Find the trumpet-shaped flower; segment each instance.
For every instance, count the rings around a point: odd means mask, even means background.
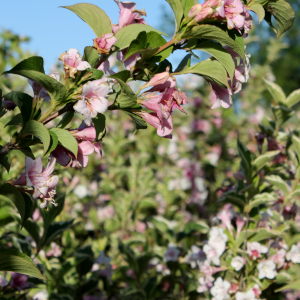
[[[71,152],[64,148],[60,146],[55,149],[51,154],[51,156],[55,157],[58,163],[64,166],[81,167],[85,167],[88,165],[89,157],[92,153],[96,152],[102,156],[102,151],[100,143],[93,143],[96,137],[96,131],[93,126],[85,127],[83,124],[79,129],[71,130],[70,133],[74,136],[78,143],[78,153],[77,158]]]
[[[261,254],[264,254],[268,252],[268,248],[264,246],[257,242],[251,242],[253,243],[248,242],[247,245],[247,250],[248,254],[251,259],[255,260],[260,257],[261,257]]]
[[[95,38],[94,41],[93,39],[94,43],[93,47],[97,50],[99,54],[109,54],[109,52],[112,46],[116,43],[117,39],[112,33],[106,33],[108,34],[104,34],[99,38]]]
[[[246,259],[240,256],[237,256],[233,258],[231,262],[231,266],[236,270],[234,271],[240,271],[244,266],[246,262]]]
[[[274,279],[275,278],[277,274],[276,269],[276,265],[272,260],[268,260],[266,261],[260,262],[257,266],[258,272],[259,270],[258,278],[261,279],[266,278],[270,279]]]
[[[230,299],[230,296],[228,292],[231,285],[229,281],[224,280],[220,277],[218,277],[218,279],[214,282],[214,286],[211,288],[210,292],[213,297],[212,300],[225,300]]]
[[[85,117],[85,122],[87,125],[91,125],[92,119],[96,117],[98,113],[102,113],[106,112],[108,106],[108,102],[107,98],[109,91],[108,85],[102,84],[97,84],[100,82],[97,80],[95,81],[91,81],[83,85],[83,90],[81,95],[81,99],[74,106],[74,110],[84,115]]]
[[[236,293],[236,300],[255,300],[256,298],[254,291],[251,288],[249,291],[245,293],[239,292]]]
[[[34,188],[33,198],[37,199],[40,198],[54,203],[53,196],[55,193],[55,188],[58,183],[59,179],[56,175],[51,176],[54,170],[56,159],[54,158],[50,158],[49,162],[46,168],[43,166],[41,157],[39,156],[36,160],[26,156],[25,163],[25,172],[17,179],[14,182],[15,185],[22,185]],[[43,204],[47,206],[45,200],[41,205]]]
[[[222,0],[222,5],[217,8],[216,10],[219,16],[223,18],[226,18],[227,24],[228,29],[234,29],[232,28],[242,29],[244,26],[245,20],[245,16],[243,15],[244,11],[244,7],[243,3],[239,0]]]
[[[82,71],[92,67],[90,65],[87,61],[82,61],[82,57],[77,49],[73,48],[72,48],[65,52],[60,55],[59,60],[63,61],[64,71],[66,72],[66,76],[68,77],[75,78],[75,73],[76,75],[77,70]]]
[[[119,24],[113,24],[112,29],[113,27],[113,32],[115,33],[122,28],[128,25],[137,23],[140,24],[147,24],[142,16],[146,16],[146,12],[143,10],[141,11],[136,9],[136,4],[133,2],[125,1],[127,2],[121,2],[118,0],[114,0],[117,4],[119,6],[120,12],[119,20]]]

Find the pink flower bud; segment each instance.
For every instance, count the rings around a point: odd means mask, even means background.
[[[155,86],[163,84],[171,77],[169,72],[169,68],[167,68],[165,72],[159,73],[154,76],[150,81],[143,86],[143,88],[146,88],[150,86]]]
[[[95,38],[94,41],[93,39],[94,43],[93,47],[97,50],[99,54],[108,54],[110,50],[114,43],[116,43],[117,39],[112,33],[108,33],[103,35],[99,38]]]
[[[206,0],[202,6],[203,8],[208,7],[216,7],[220,5],[221,5],[221,1],[219,0],[208,0],[207,2]]]
[[[197,22],[199,22],[212,16],[213,12],[213,9],[211,7],[207,7],[205,8],[200,12],[196,15],[195,20]]]
[[[200,11],[201,13],[202,8],[202,5],[201,4],[197,4],[193,6],[192,7],[189,12],[188,14],[188,18],[192,18],[196,16]]]

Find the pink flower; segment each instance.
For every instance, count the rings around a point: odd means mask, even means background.
[[[176,81],[174,77],[170,75],[169,71],[169,67],[167,67],[166,71],[161,73],[159,73],[153,76],[150,81],[145,84],[142,88],[143,89],[148,88],[146,87],[152,86],[154,87],[159,86],[159,90],[163,90],[168,87],[175,87],[176,85]],[[167,85],[165,86],[160,86],[165,84],[167,83]]]
[[[252,29],[253,23],[253,19],[252,17],[246,8],[245,6],[245,13],[243,14],[245,17],[244,27],[244,31],[243,36],[244,38],[248,36],[249,31]]]
[[[283,249],[280,250],[276,252],[277,253],[273,255],[270,257],[270,261],[271,259],[276,265],[278,269],[282,268],[285,262],[286,251]]]
[[[56,158],[50,158],[49,162],[45,170],[43,166],[42,160],[40,156],[35,160],[31,159],[30,157],[26,157],[25,162],[25,172],[17,179],[14,182],[15,185],[22,185],[34,188],[33,198],[36,199],[40,198],[45,201],[39,205],[43,208],[47,206],[47,201],[51,201],[54,205],[55,203],[53,197],[55,194],[55,188],[58,183],[59,179],[57,175],[49,176],[53,173],[56,161]]]
[[[203,8],[201,12],[200,12],[196,15],[195,20],[197,22],[199,22],[212,16],[214,11],[213,10],[211,7],[207,7]]]
[[[196,5],[192,6],[188,14],[188,18],[193,18],[200,12],[201,12],[202,9],[202,5],[200,4],[194,4]]]
[[[212,107],[210,108],[214,109],[217,108],[221,106],[224,108],[228,108],[232,106],[232,101],[231,94],[229,90],[229,89],[221,87],[221,86],[214,82],[210,82],[213,90],[214,94],[211,94],[212,101],[214,102]]]
[[[92,41],[94,41],[94,43],[93,47],[97,50],[99,54],[109,54],[111,47],[116,43],[117,39],[112,33],[106,33],[108,34],[103,34],[100,38],[96,38]]]
[[[229,203],[229,207],[225,205],[223,209],[217,214],[217,218],[222,221],[223,228],[227,228],[231,233],[232,224],[231,226],[231,219],[233,218],[234,214],[234,212],[232,207]]]
[[[75,73],[76,75],[77,70],[82,71],[92,67],[90,65],[87,61],[82,61],[82,57],[77,49],[73,48],[71,48],[66,52],[62,53],[59,58],[59,60],[63,61],[64,69],[65,72],[67,77],[75,78]]]
[[[222,5],[222,4],[221,0],[207,0],[209,1],[205,1],[202,6],[203,8],[208,7],[216,8],[217,7],[221,5]]]
[[[171,115],[168,119],[164,119],[161,121],[156,113],[152,113],[140,112],[139,115],[144,118],[147,123],[156,128],[157,128],[157,134],[162,137],[168,138],[172,138],[172,135],[171,135],[173,128],[173,123]]]
[[[250,258],[254,260],[261,257],[261,254],[264,254],[268,252],[268,248],[264,246],[257,242],[251,242],[253,243],[248,242],[247,245],[247,252]]]
[[[58,163],[64,166],[68,166],[77,167],[75,166],[83,167],[87,167],[89,160],[89,155],[95,152],[102,156],[102,151],[100,143],[93,143],[96,137],[96,129],[92,126],[87,127],[83,124],[79,129],[71,130],[70,132],[75,138],[78,142],[78,152],[77,159],[71,152],[64,148],[59,146],[51,154],[51,156],[55,157]]]
[[[81,95],[81,99],[74,106],[74,110],[84,115],[85,117],[85,122],[87,125],[91,125],[92,119],[96,117],[98,113],[105,113],[108,107],[108,102],[107,98],[109,91],[109,87],[104,84],[99,84],[98,80],[90,81],[83,85],[83,90]]]
[[[118,0],[114,0],[117,4],[119,6],[120,12],[119,20],[119,24],[113,24],[113,32],[115,33],[122,28],[128,25],[137,23],[140,24],[147,24],[143,18],[142,17],[142,16],[146,16],[146,14],[144,10],[141,11],[136,9],[136,4],[133,2],[125,1],[127,2],[121,2]]]
[[[238,237],[244,226],[246,222],[245,221],[242,217],[238,216],[236,218],[237,234],[237,238]]]
[[[117,59],[123,62],[126,69],[130,71],[132,71],[134,66],[136,65],[137,60],[140,60],[141,58],[140,53],[134,54],[124,61],[124,58],[128,50],[126,49],[127,50],[119,51],[117,54]]]
[[[28,277],[26,275],[18,273],[12,272],[11,271],[11,276],[10,285],[15,288],[19,290],[20,291],[25,288],[29,287],[28,281],[27,283]]]
[[[257,284],[255,284],[252,289],[254,292],[256,297],[259,298],[260,294],[261,296],[261,291],[259,285]]]
[[[244,27],[245,20],[245,18],[242,14],[244,13],[244,6],[240,0],[223,0],[221,6],[216,9],[218,16],[223,17],[221,18],[226,18],[227,22],[227,26],[229,30],[234,28],[241,29]]]

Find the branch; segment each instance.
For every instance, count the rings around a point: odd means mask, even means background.
[[[74,110],[73,109],[73,103],[70,103],[68,104],[64,107],[55,113],[51,115],[44,120],[43,120],[42,124],[44,124],[44,125],[48,123],[52,120],[66,112]]]

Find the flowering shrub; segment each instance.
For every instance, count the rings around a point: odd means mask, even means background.
[[[274,291],[299,290],[300,245],[297,241],[300,142],[297,129],[288,123],[294,115],[292,107],[300,101],[298,89],[287,97],[275,83],[265,79],[265,83],[274,100],[273,117],[263,118],[257,115],[260,131],[253,138],[251,152],[239,139],[237,143],[239,158],[232,147],[228,149],[220,128],[225,126],[231,140],[230,118],[223,120],[220,111],[205,112],[209,118],[198,116],[209,109],[203,99],[194,96],[191,90],[180,90],[178,75],[198,74],[211,85],[212,108],[232,106],[232,95],[241,91],[243,83],[249,80],[250,60],[245,51],[243,38],[249,33],[253,22],[248,10],[253,10],[261,21],[264,17],[270,25],[272,13],[278,24],[278,37],[293,24],[293,11],[285,1],[263,3],[234,1],[207,1],[202,4],[191,1],[168,0],[177,21],[174,35],[168,42],[162,37],[163,33],[146,24],[144,10],[137,10],[134,3],[116,1],[120,10],[119,25],[113,24],[103,10],[91,4],[77,4],[66,8],[74,12],[90,26],[96,35],[93,47],[86,46],[83,56],[74,48],[58,56],[63,65],[63,73],[44,74],[42,58],[36,56],[23,60],[4,74],[16,74],[28,78],[33,91],[33,97],[23,92],[3,92],[1,114],[4,121],[0,162],[7,172],[3,174],[0,195],[3,202],[1,235],[0,287],[5,298],[17,296],[32,299],[202,299],[251,299],[283,297],[281,293],[274,295]],[[176,49],[189,51],[175,71],[167,59]],[[181,127],[178,112],[190,112],[194,116],[190,127]],[[213,56],[191,66],[191,56],[199,49]],[[133,135],[133,127],[125,115],[132,117],[136,130],[146,129],[148,124],[155,128],[157,136],[150,130]],[[225,181],[226,169],[232,164],[235,180]],[[114,54],[122,64],[121,68],[109,68]],[[193,159],[177,153],[194,152]],[[208,140],[212,131],[218,139]],[[42,160],[45,156],[50,158],[47,166]],[[199,151],[204,143],[209,150]],[[216,166],[222,158],[224,166]],[[212,219],[209,209],[216,213]],[[80,168],[85,168],[79,177]]]

